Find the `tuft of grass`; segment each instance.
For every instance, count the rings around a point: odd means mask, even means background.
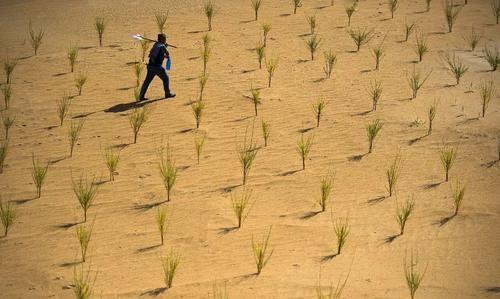
[[[246,128],[243,144],[239,146],[238,151],[239,159],[242,169],[243,176],[243,180],[242,184],[245,185],[252,166],[258,152],[258,148],[257,144],[253,140],[253,132],[254,134],[253,128],[250,136],[248,136],[248,128]]]
[[[32,178],[36,188],[37,192],[37,198],[40,198],[41,196],[42,187],[48,170],[49,164],[43,165],[42,165],[37,157],[36,159],[34,154],[32,154]]]
[[[9,109],[10,105],[10,101],[12,96],[12,89],[10,84],[6,84],[2,86],[1,89],[4,99],[5,109]]]
[[[463,36],[463,38],[466,42],[469,47],[470,47],[471,51],[474,51],[482,38],[482,34],[474,29],[474,27],[471,27],[471,29],[467,34]]]
[[[4,202],[0,197],[0,219],[2,223],[4,230],[4,237],[7,237],[9,229],[10,229],[13,224],[15,219],[16,219],[16,211],[12,203],[13,202],[8,201]]]
[[[391,19],[393,19],[394,15],[394,13],[397,9],[399,6],[399,0],[388,0],[387,5],[388,3],[388,7],[391,13]]]
[[[491,2],[491,9],[496,19],[496,24],[499,24],[500,12],[500,0],[490,0]]]
[[[466,189],[466,186],[459,181],[457,181],[455,185],[455,186],[452,187],[452,195],[454,207],[454,212],[453,217],[457,215],[462,205]]]
[[[342,248],[344,247],[350,232],[350,230],[349,223],[347,218],[343,220],[339,219],[334,221],[332,217],[332,222],[334,230],[337,240],[337,255],[340,255],[341,253]]]
[[[332,283],[330,286],[324,287],[322,286],[321,281],[321,272],[318,280],[318,284],[316,288],[316,298],[319,299],[340,299],[342,298],[342,294],[348,280],[349,276],[349,274],[347,275],[345,279],[340,278],[337,283],[338,284],[334,287]]]
[[[255,116],[258,116],[258,105],[262,104],[262,98],[261,98],[259,89],[255,88],[252,86],[250,89],[251,96],[250,97],[254,105]]]
[[[136,87],[139,87],[140,85],[140,81],[142,73],[144,68],[142,64],[140,63],[135,63],[134,66],[134,72],[136,79]]]
[[[323,70],[325,74],[327,79],[331,78],[331,75],[333,71],[333,68],[337,61],[337,55],[335,54],[330,50],[328,52],[324,52],[325,63],[324,64]]]
[[[372,48],[372,55],[375,59],[375,70],[378,70],[381,62],[386,53],[385,49],[383,46],[383,41],[382,43]]]
[[[70,45],[66,52],[70,67],[72,73],[73,73],[75,64],[78,57],[78,53],[79,51],[78,46],[74,45]]]
[[[313,35],[315,34],[315,31],[317,27],[317,20],[316,15],[312,15],[310,16],[306,16],[306,19],[309,25],[310,29],[310,34]]]
[[[209,78],[208,74],[202,74],[199,78],[199,82],[200,92],[199,101],[201,101],[203,100],[203,96],[205,88]]]
[[[267,45],[267,40],[269,33],[270,32],[272,28],[271,24],[265,23],[267,24],[262,24],[263,38],[263,44],[265,48]]]
[[[75,85],[78,91],[78,95],[81,96],[82,92],[84,86],[87,81],[88,77],[87,73],[83,71],[81,71],[75,78]]]
[[[447,51],[443,56],[443,59],[449,72],[453,75],[456,81],[456,85],[460,84],[460,78],[468,71],[469,67],[463,64],[462,60],[461,59],[456,57],[454,53],[450,55]]]
[[[410,293],[411,299],[415,299],[415,294],[419,287],[425,275],[427,267],[425,269],[422,273],[417,269],[418,263],[418,258],[414,257],[413,253],[412,251],[411,256],[409,262],[407,255],[405,255],[404,264],[404,272],[407,286]]]
[[[445,181],[448,182],[449,176],[449,172],[454,164],[457,154],[457,149],[452,147],[447,146],[443,146],[443,147],[440,151],[440,157],[441,163],[445,171]]]
[[[150,42],[146,40],[141,39],[140,41],[139,39],[141,50],[141,56],[142,60],[140,61],[144,62],[145,60],[146,54],[149,48],[149,44]]]
[[[262,0],[251,0],[252,7],[254,11],[255,19],[256,22],[258,19],[259,11],[261,7],[262,3]]]
[[[165,207],[158,207],[156,210],[155,218],[159,233],[160,233],[161,245],[164,245],[164,237],[168,228],[168,220],[167,208]]]
[[[81,175],[78,180],[72,180],[72,188],[75,195],[83,211],[84,218],[83,222],[87,222],[87,215],[88,211],[93,204],[99,187],[96,177],[89,179],[83,175]]]
[[[310,135],[306,138],[304,138],[304,134],[302,133],[300,138],[297,142],[297,151],[300,156],[302,160],[302,170],[305,170],[306,166],[306,160],[309,155],[312,148],[314,139],[314,135]]]
[[[451,33],[453,29],[453,27],[455,23],[459,13],[463,7],[464,6],[456,6],[453,1],[454,0],[446,0],[444,4],[444,12],[448,27],[448,32]]]
[[[140,99],[140,91],[139,87],[135,87],[133,93],[134,93],[134,97],[135,101],[139,101]]]
[[[485,44],[484,51],[484,57],[485,59],[491,67],[491,71],[496,71],[500,62],[500,51],[497,45],[492,49],[486,45]]]
[[[171,288],[173,283],[173,280],[177,271],[177,269],[180,263],[180,255],[174,252],[175,251],[170,251],[167,255],[162,258],[162,264],[164,279],[165,284],[167,289]]]
[[[402,158],[400,152],[399,154],[398,152],[393,161],[387,170],[386,169],[387,186],[386,188],[389,193],[389,197],[390,197],[395,193],[396,189],[397,182],[398,182],[401,171],[402,165]]]
[[[94,26],[97,33],[98,35],[100,48],[103,44],[102,43],[104,33],[106,26],[106,25],[105,21],[103,17],[96,17],[94,22]]]
[[[211,55],[212,48],[210,47],[211,39],[208,33],[204,35],[203,35],[202,39],[203,45],[202,49],[203,67],[203,75],[206,75],[208,62]]]
[[[196,121],[196,128],[198,129],[201,123],[201,121],[203,114],[205,106],[204,102],[202,101],[197,101],[191,105],[192,110]]]
[[[91,240],[93,228],[93,224],[88,227],[88,228],[83,224],[76,227],[76,235],[79,242],[81,252],[82,262],[86,262],[86,257],[88,246]]]
[[[314,60],[314,54],[317,50],[321,44],[322,39],[317,37],[319,36],[315,35],[313,35],[308,39],[306,40],[306,44],[310,52],[311,56],[311,60]]]
[[[416,22],[413,22],[409,23],[405,20],[404,28],[405,30],[405,37],[404,41],[407,42],[410,36],[414,31],[416,27]]]
[[[5,140],[0,141],[0,174],[3,173],[4,165],[8,151],[8,141],[7,139]]]
[[[262,69],[262,62],[265,56],[265,44],[261,43],[259,43],[256,47],[255,49],[257,56],[259,64],[259,69]]]
[[[345,7],[345,11],[348,17],[348,26],[350,26],[351,20],[352,15],[353,15],[357,8],[358,1],[357,0],[353,0],[350,5],[346,5]]]
[[[292,3],[294,7],[294,14],[296,14],[298,8],[301,7],[302,7],[303,3],[303,1],[301,0],[292,0]]]
[[[159,166],[161,178],[163,182],[165,188],[167,192],[167,202],[169,202],[171,198],[171,193],[177,179],[178,174],[178,170],[173,159],[172,151],[168,142],[167,147],[160,150],[160,162]]]
[[[427,135],[431,135],[432,131],[432,125],[437,113],[437,103],[435,102],[429,107],[428,114],[428,120],[429,122],[428,131]]]
[[[212,295],[209,297],[212,299],[229,299],[229,293],[227,290],[227,282],[223,282],[225,283],[222,285],[218,285],[217,282],[214,282],[212,288]]]
[[[72,157],[74,149],[74,147],[77,143],[79,139],[81,131],[83,127],[84,122],[82,121],[74,122],[76,121],[71,121],[71,122],[68,128],[68,139],[70,146],[70,157]]]
[[[400,231],[400,235],[403,235],[406,224],[413,211],[415,205],[413,197],[409,197],[406,202],[402,205],[398,205],[397,208],[396,215],[396,219],[399,225]]]
[[[257,270],[256,274],[259,275],[271,257],[274,251],[274,249],[272,249],[270,253],[269,251],[269,243],[271,232],[272,227],[270,227],[268,233],[261,238],[263,239],[259,242],[255,241],[253,235],[252,238],[252,250],[254,255],[254,259],[256,264]]]
[[[373,30],[369,30],[365,28],[363,29],[359,29],[355,30],[351,29],[348,31],[349,35],[356,45],[357,47],[357,51],[358,53],[361,47],[362,46],[366,44],[373,38],[374,34],[373,35]]]
[[[42,27],[37,31],[34,30],[31,19],[30,18],[28,26],[28,30],[29,36],[28,36],[30,44],[34,51],[34,55],[36,56],[39,48],[42,43],[43,38],[45,34],[44,28]]]
[[[419,58],[419,62],[421,62],[423,59],[424,54],[425,54],[430,51],[427,43],[427,39],[425,35],[422,33],[416,37],[415,51],[417,54]]]
[[[198,135],[196,135],[194,139],[195,148],[197,156],[197,163],[199,166],[200,162],[200,158],[202,153],[206,138],[206,135],[204,134],[200,136]]]
[[[279,58],[271,58],[265,60],[266,69],[268,73],[268,87],[272,87],[271,86],[272,79],[276,70],[278,66],[279,60]]]
[[[494,95],[496,90],[492,79],[488,81],[482,80],[479,85],[480,97],[481,98],[482,114],[481,114],[484,119],[487,108],[488,110],[489,104]]]
[[[93,294],[93,290],[94,286],[97,276],[92,279],[90,275],[90,269],[85,272],[82,265],[79,272],[76,271],[76,266],[74,267],[73,282],[73,290],[76,299],[90,299]]]
[[[104,153],[104,161],[106,165],[109,172],[110,180],[110,181],[114,181],[114,175],[117,170],[118,165],[120,160],[120,152],[117,150],[112,149],[114,148],[108,148]]]
[[[168,9],[167,11],[156,10],[154,13],[157,26],[160,33],[164,33],[164,32],[166,25],[167,20],[168,20],[169,13]]]
[[[263,120],[262,119],[261,125],[263,136],[264,142],[264,146],[267,147],[271,131],[271,125],[270,123]]]
[[[2,123],[4,128],[5,136],[5,140],[8,140],[9,138],[9,134],[10,128],[14,125],[15,121],[15,117],[12,117],[8,115],[6,116],[2,114]]]
[[[137,141],[138,135],[141,128],[148,119],[149,115],[149,109],[145,107],[141,108],[137,108],[132,111],[128,116],[129,120],[129,123],[133,131],[134,137],[133,143],[135,144]]]
[[[232,209],[236,217],[237,221],[237,227],[240,228],[242,224],[248,216],[249,213],[255,202],[256,201],[252,201],[253,194],[252,190],[245,190],[241,194],[233,193],[231,196]]]
[[[378,135],[383,125],[378,118],[371,123],[366,126],[367,135],[369,144],[368,154],[372,152],[373,144],[375,139]]]
[[[383,91],[382,82],[376,79],[371,82],[369,87],[368,90],[368,94],[370,95],[372,102],[372,111],[376,111],[378,102],[381,98],[381,96]]]
[[[322,116],[324,110],[327,105],[327,103],[323,100],[319,99],[321,100],[317,100],[317,102],[313,104],[313,110],[314,116],[316,120],[317,127],[321,126],[320,125],[321,116]]]
[[[56,102],[57,106],[57,112],[60,126],[62,126],[64,122],[64,120],[68,114],[69,113],[69,109],[71,105],[71,99],[69,96],[65,95],[64,95],[61,99]]]
[[[212,29],[212,20],[216,13],[216,9],[215,0],[205,0],[203,8],[204,10],[205,16],[207,17],[208,25],[208,31],[211,31]]]
[[[6,78],[6,84],[10,84],[11,82],[11,77],[14,70],[18,62],[17,59],[11,59],[7,57],[3,62],[3,67]]]
[[[423,85],[427,80],[432,72],[431,70],[424,78],[420,70],[417,71],[415,67],[414,66],[413,72],[407,75],[407,79],[411,89],[412,89],[412,99],[416,99],[418,91],[422,88]]]
[[[321,178],[320,185],[321,195],[317,202],[320,206],[321,207],[321,211],[324,212],[326,211],[326,207],[330,199],[331,192],[333,188],[334,179],[334,175],[333,174],[329,174]]]

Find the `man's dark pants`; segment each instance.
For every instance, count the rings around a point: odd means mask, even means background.
[[[142,86],[139,99],[143,99],[145,95],[150,84],[156,75],[157,76],[163,81],[163,83],[166,98],[170,94],[169,83],[169,78],[164,68],[160,66],[159,67],[155,66],[148,66],[147,69],[147,74]]]

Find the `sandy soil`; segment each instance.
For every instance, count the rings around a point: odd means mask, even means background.
[[[18,216],[7,238],[0,238],[0,293],[2,298],[71,298],[74,267],[79,267],[79,248],[73,224],[81,222],[82,213],[71,187],[71,178],[83,173],[103,177],[95,204],[88,213],[94,220],[94,232],[85,266],[96,276],[94,295],[105,298],[131,298],[155,296],[174,298],[207,298],[215,281],[226,282],[230,298],[315,298],[319,272],[325,285],[349,275],[343,298],[409,298],[403,271],[405,252],[418,252],[421,267],[429,266],[416,298],[497,298],[500,291],[500,200],[500,163],[496,163],[500,120],[500,77],[489,70],[482,53],[484,43],[500,43],[500,25],[495,25],[488,0],[471,0],[460,13],[453,33],[447,33],[441,1],[433,1],[431,11],[426,13],[424,0],[403,0],[392,21],[385,1],[361,0],[352,20],[351,28],[374,28],[377,36],[357,54],[347,32],[343,1],[307,0],[294,16],[290,0],[265,0],[259,22],[255,22],[249,1],[217,0],[219,10],[214,20],[212,56],[208,64],[209,79],[205,95],[206,112],[199,131],[208,134],[201,164],[197,165],[193,139],[197,132],[189,103],[198,97],[198,77],[203,69],[200,54],[201,37],[207,28],[200,1],[23,1],[5,0],[0,3],[1,55],[20,58],[13,76],[11,109],[2,113],[16,116],[4,173],[0,175],[0,192],[3,199],[15,201]],[[169,7],[168,34],[172,43],[181,47],[171,51],[174,66],[170,73],[172,88],[178,95],[173,101],[158,100],[163,92],[157,79],[149,90],[151,117],[140,132],[138,143],[133,145],[127,115],[133,109],[134,65],[141,52],[130,36],[140,32],[154,37],[157,31],[152,11],[160,7]],[[231,193],[241,190],[241,172],[236,149],[253,120],[253,105],[247,98],[251,84],[261,89],[263,100],[256,122],[256,139],[263,144],[259,125],[262,118],[273,124],[269,147],[259,149],[247,186],[258,198],[241,230],[230,230],[236,223],[231,207]],[[65,93],[76,94],[64,52],[71,42],[81,46],[76,72],[86,68],[90,77],[82,95],[74,98],[71,110],[72,117],[86,121],[73,158],[68,158],[67,127],[58,127],[55,101]],[[160,247],[153,208],[165,200],[166,194],[159,175],[157,150],[169,138],[180,173],[168,206],[172,214],[165,245]],[[405,74],[415,66],[414,35],[407,44],[402,42],[404,20],[417,21],[419,30],[427,34],[430,51],[416,68],[433,72],[415,100],[411,100]],[[255,51],[262,21],[272,24],[267,54],[281,59],[271,88],[267,88],[266,70],[259,70]],[[271,227],[272,257],[260,276],[256,276],[251,247],[252,235],[259,239]],[[458,87],[439,59],[442,50],[454,50],[470,68]],[[385,240],[399,232],[395,218],[396,206],[413,193],[417,205],[404,234],[390,243]],[[172,249],[182,255],[172,289],[164,290],[160,257]],[[305,16],[316,13],[323,42],[315,60],[311,62],[305,43],[309,31]],[[385,171],[400,149],[404,162],[396,196],[387,199]],[[50,165],[41,198],[36,199],[30,171],[32,153]],[[336,174],[329,212],[317,214],[320,180],[332,168]],[[351,233],[341,255],[328,259],[337,250],[331,217],[349,217]],[[464,204],[459,215],[442,226],[439,222],[452,214],[451,184],[458,179],[468,183]],[[107,146],[122,146],[122,158],[115,181],[110,183],[101,150]],[[438,152],[444,143],[458,147],[458,158],[451,172],[451,182],[445,183]],[[478,85],[481,79],[492,79],[498,91],[484,118],[478,118],[481,109]],[[372,153],[359,160],[351,158],[367,152],[366,124],[377,118],[385,123]],[[47,33],[38,55],[34,57],[27,40],[27,25],[30,17],[35,27],[43,25]],[[304,172],[295,147],[303,129],[316,138]],[[439,99],[433,135],[410,142],[426,134],[427,126],[409,127],[416,118],[426,120],[428,106]],[[366,112],[372,108],[366,88],[374,77],[383,81],[384,92],[376,112]],[[330,49],[339,55],[331,80],[324,80],[322,51]],[[377,72],[369,48],[378,44],[386,33],[387,56]],[[473,26],[484,34],[477,51],[470,52],[462,37]],[[108,22],[103,47],[99,47],[92,20],[102,14]],[[311,104],[321,98],[328,102],[320,128],[316,128]]]

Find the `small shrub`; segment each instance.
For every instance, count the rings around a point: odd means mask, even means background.
[[[375,139],[378,135],[383,126],[379,119],[376,119],[371,123],[366,126],[367,135],[369,144],[369,148],[368,153],[370,153],[372,152],[373,144]]]
[[[206,85],[208,81],[208,74],[204,74],[200,76],[199,79],[200,94],[199,101],[201,101],[203,100],[203,96]]]
[[[245,190],[240,194],[233,193],[231,197],[232,209],[237,219],[237,227],[240,228],[242,224],[247,217],[255,201],[252,201],[252,190]]]
[[[414,299],[416,291],[417,291],[424,277],[427,267],[425,269],[422,273],[417,270],[418,263],[418,259],[414,257],[413,252],[411,253],[410,262],[405,254],[404,263],[404,270],[407,286],[410,292],[411,299]]]
[[[488,81],[482,80],[479,86],[482,110],[482,114],[481,114],[484,119],[485,115],[485,114],[490,102],[493,97],[495,93],[495,88],[494,84],[492,80]]]
[[[164,11],[158,10],[154,12],[154,13],[157,26],[160,33],[164,33],[164,32],[166,25],[167,19],[168,21],[169,11]]]
[[[195,148],[197,156],[197,162],[198,166],[200,164],[200,160],[201,154],[202,153],[206,138],[206,136],[204,133],[201,137],[197,135],[194,139]]]
[[[79,49],[78,51],[78,46],[73,45],[69,45],[71,46],[67,49],[67,56],[69,63],[72,74],[73,73],[76,62],[78,55]]]
[[[192,110],[196,121],[196,128],[198,129],[200,125],[203,114],[203,113],[205,106],[204,102],[200,101],[197,101],[191,105]]]
[[[267,235],[263,236],[261,242],[255,242],[253,236],[252,237],[252,248],[257,269],[257,275],[260,275],[261,272],[271,257],[274,251],[274,249],[269,253],[268,254],[269,246],[269,241],[271,233],[271,226],[268,231]]]
[[[499,24],[500,12],[500,0],[491,0],[491,9],[496,19],[496,24]]]
[[[1,88],[4,99],[5,109],[9,109],[10,105],[10,102],[12,94],[12,89],[10,84],[6,84],[1,87],[3,88]]]
[[[272,29],[271,24],[265,23],[267,24],[262,24],[263,38],[263,44],[265,48],[267,45],[267,40],[269,33],[271,30]]]
[[[310,135],[306,138],[304,138],[304,133],[303,135],[302,133],[300,138],[297,142],[297,151],[300,156],[302,160],[302,170],[305,170],[306,166],[306,160],[309,155],[313,145],[314,135]]]
[[[79,139],[81,131],[83,127],[84,122],[82,121],[77,122],[71,121],[70,125],[68,128],[68,138],[70,146],[70,157],[72,157],[73,153],[74,147],[77,143]]]
[[[397,9],[399,6],[399,0],[388,0],[388,6],[391,13],[391,19],[393,19],[394,15],[394,13]]]
[[[431,71],[424,77],[423,77],[421,72],[419,69],[418,71],[414,68],[412,73],[408,74],[407,77],[410,87],[412,90],[412,99],[416,98],[418,92],[429,77],[432,71]]]
[[[139,87],[140,85],[140,81],[142,73],[144,68],[142,64],[140,63],[135,63],[134,66],[134,72],[136,79],[136,87]]]
[[[494,49],[492,49],[486,45],[485,44],[484,51],[484,56],[486,60],[491,67],[491,71],[496,71],[498,66],[500,63],[500,53],[499,48],[495,45]]]
[[[98,34],[99,42],[100,47],[102,47],[102,42],[103,36],[106,26],[106,25],[105,21],[103,17],[96,17],[95,19],[94,26],[97,33]]]
[[[10,84],[11,82],[11,77],[14,70],[16,66],[18,61],[16,59],[12,59],[8,58],[3,61],[3,67],[6,78],[6,84]]]
[[[34,55],[36,56],[39,48],[42,43],[42,42],[45,32],[42,26],[40,29],[36,32],[33,28],[31,20],[31,18],[28,25],[29,41],[34,51]]]
[[[317,27],[317,19],[315,15],[311,15],[313,16],[307,16],[306,19],[309,25],[310,29],[310,34],[313,35],[315,34],[315,31]]]
[[[267,58],[265,61],[266,69],[268,73],[268,87],[271,87],[272,78],[278,66],[279,60],[279,58],[271,58],[268,60]]]
[[[203,44],[202,52],[203,64],[203,75],[206,75],[207,67],[208,62],[211,55],[211,45],[210,47],[211,39],[207,32],[202,38]]]
[[[336,235],[337,241],[337,255],[341,255],[341,251],[345,244],[347,240],[350,230],[349,226],[348,219],[343,220],[339,219],[335,221],[332,219],[333,226],[335,235]]]
[[[11,117],[7,115],[7,116],[2,115],[2,123],[4,127],[5,136],[5,140],[8,140],[9,138],[9,133],[10,129],[13,125],[15,122],[15,117]]]
[[[443,57],[445,63],[448,70],[454,77],[456,81],[457,86],[460,82],[460,78],[468,71],[469,67],[464,65],[461,59],[456,57],[454,53],[451,56],[449,53],[445,53]]]
[[[459,13],[463,7],[464,6],[456,6],[453,1],[446,0],[445,3],[444,11],[448,27],[448,32],[451,33],[453,29],[453,27],[455,23]]]
[[[377,107],[377,105],[381,97],[383,90],[381,81],[375,79],[371,82],[369,87],[368,92],[371,98],[372,102],[372,111],[376,111]]]
[[[87,72],[81,71],[75,78],[75,85],[78,91],[78,95],[81,96],[82,92],[84,86],[87,81],[88,77],[86,73]]]
[[[13,224],[16,217],[16,211],[14,207],[10,201],[8,201],[4,202],[0,197],[0,218],[4,228],[4,236],[7,237],[9,229]]]
[[[92,234],[93,228],[93,224],[88,228],[84,225],[83,224],[76,227],[76,235],[80,245],[82,259],[82,263],[86,261],[86,257],[88,246],[90,242]]]
[[[253,127],[250,137],[247,135],[248,131],[248,127],[245,134],[243,143],[238,149],[239,160],[242,168],[243,176],[243,180],[242,184],[245,185],[250,171],[254,161],[258,152],[258,148],[257,144],[253,140]]]
[[[378,70],[380,65],[381,60],[382,60],[385,55],[385,48],[383,48],[382,43],[372,48],[372,54],[375,59],[375,70]]]
[[[357,47],[357,52],[359,52],[360,48],[364,45],[368,43],[373,37],[373,32],[372,30],[368,30],[365,28],[366,29],[349,30],[348,33],[355,43]]]
[[[325,108],[327,104],[324,100],[318,100],[317,102],[313,104],[313,108],[314,116],[316,120],[317,127],[319,127],[320,123],[321,117]]]
[[[205,0],[204,5],[204,12],[207,18],[208,24],[208,31],[211,31],[212,29],[212,20],[216,13],[216,9],[215,0]]]
[[[167,192],[167,202],[169,202],[171,198],[171,193],[177,179],[178,170],[173,159],[172,152],[168,143],[166,149],[161,150],[161,158],[159,166],[160,172],[161,177],[165,188]]]
[[[323,70],[325,74],[328,79],[331,78],[331,73],[332,75],[333,68],[337,61],[337,55],[331,52],[333,51],[329,50],[328,52],[324,52],[325,62],[323,69]]]
[[[414,207],[414,202],[413,197],[409,197],[405,203],[401,206],[398,205],[397,208],[396,219],[399,225],[400,229],[400,235],[403,235],[407,220],[408,220],[413,211]]]
[[[416,26],[416,22],[407,23],[405,19],[405,37],[404,41],[407,42],[410,36],[414,31]]]
[[[114,175],[117,170],[118,165],[120,160],[120,152],[111,148],[108,148],[104,153],[104,160],[108,170],[109,171],[110,181],[114,181]]]
[[[131,113],[130,112],[128,117],[129,119],[129,123],[133,131],[134,136],[134,140],[133,143],[135,144],[137,141],[138,135],[141,128],[147,120],[149,116],[149,110],[145,107],[143,108],[138,108],[134,109]]]
[[[160,234],[161,244],[162,246],[164,243],[164,237],[166,233],[168,226],[168,221],[167,208],[165,207],[157,207],[156,212],[155,219],[157,224],[158,230]]]
[[[421,62],[423,58],[424,54],[425,54],[430,51],[427,43],[427,39],[424,34],[421,34],[416,37],[415,51],[417,54],[419,58],[419,62]]]
[[[435,102],[429,107],[428,114],[428,118],[429,124],[428,131],[427,135],[431,135],[432,131],[432,126],[435,116],[436,118],[437,110],[437,103]]]
[[[94,276],[93,281],[90,275],[90,269],[84,272],[83,264],[77,273],[76,265],[74,269],[73,280],[73,290],[76,299],[90,299],[93,294],[93,290],[96,279],[97,276]]]
[[[261,125],[263,136],[264,142],[264,146],[267,147],[269,138],[270,136],[271,131],[271,127],[270,123],[263,120],[262,119]]]
[[[5,162],[8,151],[8,140],[4,140],[0,141],[0,174],[3,173],[4,164]]]
[[[321,195],[317,202],[320,206],[322,212],[326,211],[326,207],[330,199],[331,192],[333,188],[334,178],[335,177],[331,174],[330,174],[322,178],[321,177],[320,185]]]
[[[306,44],[310,52],[311,56],[311,60],[314,60],[314,53],[316,52],[320,45],[322,40],[320,39],[322,38],[318,38],[317,35],[312,35],[307,41],[306,39]]]
[[[41,198],[41,192],[42,188],[48,169],[49,164],[43,165],[40,163],[38,159],[35,159],[35,155],[33,153],[32,158],[32,176],[35,186],[37,190],[37,198]]]
[[[262,4],[262,0],[251,0],[252,7],[254,11],[255,19],[256,22],[258,20],[258,16],[260,8]]]
[[[345,11],[348,17],[348,26],[350,26],[351,20],[352,15],[353,15],[357,8],[357,5],[358,1],[354,0],[353,0],[351,4],[346,6],[345,9]]]
[[[60,126],[62,126],[64,122],[64,120],[68,114],[69,113],[69,109],[71,105],[71,99],[69,96],[65,95],[61,98],[61,99],[57,101],[57,112]]]
[[[83,211],[84,217],[83,223],[87,221],[87,213],[91,206],[92,206],[96,196],[98,189],[97,179],[93,176],[91,180],[81,175],[78,180],[72,180],[72,185],[73,191]]]
[[[482,37],[481,33],[480,33],[473,28],[475,27],[471,27],[471,30],[463,37],[469,47],[470,47],[471,51],[474,51],[482,38]]]
[[[458,214],[458,213],[462,205],[466,189],[466,186],[464,185],[459,181],[458,180],[456,184],[452,189],[452,195],[454,207],[454,212],[453,216],[459,215]]]
[[[170,253],[162,258],[162,265],[164,277],[164,281],[167,289],[171,288],[173,283],[173,280],[180,262],[180,255],[172,251]]]
[[[451,147],[445,146],[440,150],[440,159],[443,167],[445,171],[445,181],[448,182],[449,176],[449,172],[452,167],[454,164],[457,154],[457,149]]]
[[[251,95],[250,97],[254,105],[255,116],[258,116],[258,105],[262,104],[262,98],[261,98],[259,89],[252,87],[251,87],[250,91]]]
[[[292,1],[294,8],[294,14],[296,14],[298,8],[302,6],[303,2],[302,4],[302,0],[292,0]]]
[[[262,62],[265,56],[265,45],[263,43],[259,43],[256,47],[255,49],[257,56],[259,64],[259,69],[262,69]]]
[[[389,193],[389,197],[391,197],[395,192],[397,183],[401,172],[402,162],[401,154],[399,153],[398,153],[392,163],[386,171],[387,185],[386,189]]]

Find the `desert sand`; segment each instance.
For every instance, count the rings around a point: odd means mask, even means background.
[[[5,0],[0,3],[0,56],[20,59],[12,75],[12,106],[1,114],[15,116],[15,124],[9,133],[9,150],[0,179],[0,195],[15,204],[17,215],[7,237],[0,238],[0,298],[72,298],[73,272],[82,266],[75,230],[83,215],[70,184],[82,174],[99,177],[99,190],[87,222],[95,224],[84,268],[95,280],[93,296],[107,298],[163,297],[168,298],[210,298],[214,283],[225,285],[230,298],[315,298],[320,273],[323,287],[348,277],[342,298],[409,298],[403,267],[405,255],[418,252],[420,270],[427,268],[416,298],[497,298],[500,291],[500,174],[497,149],[500,132],[500,79],[483,58],[484,45],[500,45],[500,31],[487,0],[470,0],[461,10],[452,33],[448,33],[441,0],[432,1],[429,13],[423,0],[403,0],[391,20],[386,1],[361,0],[349,27],[374,29],[375,37],[358,52],[347,32],[346,1],[306,0],[294,16],[291,0],[264,0],[257,22],[249,0],[218,0],[212,31],[212,54],[208,63],[209,78],[204,95],[206,108],[198,131],[190,105],[199,95],[198,78],[202,72],[200,49],[207,26],[201,1],[121,1]],[[156,38],[154,10],[170,10],[167,26],[168,41],[180,48],[169,50],[172,57],[171,86],[177,98],[165,101],[160,79],[153,80],[146,103],[135,104],[133,64],[141,59],[139,44],[130,37],[137,33]],[[230,196],[243,189],[237,149],[253,125],[255,140],[260,146],[245,187],[252,190],[256,201],[241,229],[237,229]],[[179,172],[170,203],[160,177],[158,149],[168,141]],[[260,70],[254,48],[260,39],[262,23],[272,24],[266,49],[267,57],[279,57],[279,64],[269,89],[265,69]],[[274,254],[257,277],[250,240],[261,238],[271,227],[270,246]],[[430,50],[419,64],[414,50],[416,32],[404,43],[404,21],[417,21],[417,31],[426,34]],[[457,86],[441,60],[441,51],[452,51],[470,68]],[[140,105],[150,108],[151,114],[134,145],[127,114]],[[165,289],[161,257],[173,250],[180,254],[180,263],[171,289]],[[31,174],[33,152],[44,163],[50,163],[41,198],[37,198]],[[399,151],[403,161],[395,196],[387,197],[385,172]],[[403,235],[386,241],[399,233],[395,209],[411,195],[416,203]],[[121,159],[114,182],[109,181],[102,150],[109,146],[121,148]],[[328,210],[319,214],[320,179],[332,171],[336,174]],[[304,41],[310,37],[306,15],[317,15],[317,35],[323,40],[313,62]],[[350,233],[341,254],[334,257],[337,245],[331,219],[349,219]],[[415,67],[432,74],[413,101],[406,76]],[[171,216],[164,246],[160,246],[155,216],[157,206],[167,206]],[[497,91],[483,119],[478,86],[481,80],[492,80]],[[446,183],[439,155],[443,144],[458,148],[457,158]],[[67,127],[72,119],[85,121],[74,155],[69,159]],[[315,136],[305,171],[295,147],[302,133]],[[459,214],[445,222],[453,213],[452,188],[457,179],[466,184],[465,198]],[[29,44],[27,30],[30,17],[35,28],[44,27],[45,37],[36,57]],[[60,127],[55,104],[66,93],[74,96],[66,124]],[[377,118],[384,124],[371,153],[367,154],[366,125]],[[375,77],[383,83],[383,93],[375,112],[366,89]],[[336,52],[338,61],[329,80],[323,72],[323,51]],[[387,54],[376,71],[370,49],[379,44],[387,33],[384,43]],[[473,27],[484,35],[473,53],[462,37]],[[74,74],[70,73],[65,51],[73,43],[80,47]],[[248,98],[250,86],[261,88],[262,104],[255,118],[253,104]],[[81,96],[77,96],[73,76],[84,69],[89,75]],[[194,136],[205,133],[207,137],[199,166],[196,162]],[[96,16],[103,16],[107,23],[101,48],[93,24]],[[434,101],[439,102],[431,136],[427,136],[427,110]],[[317,129],[312,106],[319,98],[328,102]],[[264,148],[260,126],[262,118],[272,124],[269,145]],[[417,127],[411,125],[417,118],[425,122]]]

